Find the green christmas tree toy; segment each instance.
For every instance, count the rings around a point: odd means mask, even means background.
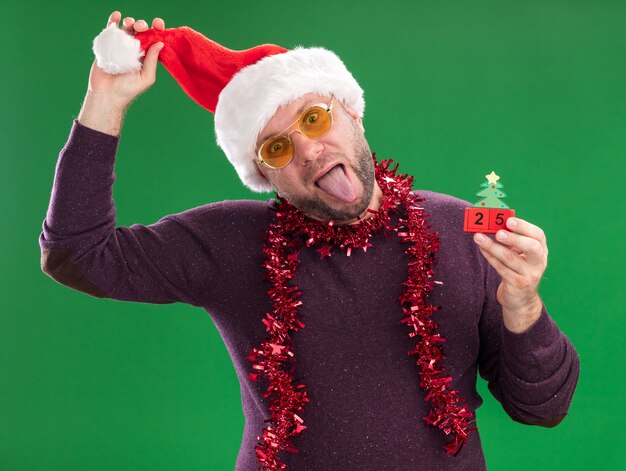
[[[501,178],[493,171],[484,177],[488,180],[480,185],[484,188],[475,195],[483,197],[483,199],[475,203],[473,207],[465,208],[464,231],[467,232],[495,233],[500,229],[506,229],[506,219],[515,215],[515,211],[507,206],[502,200],[507,195],[500,189],[504,186],[497,181]]]

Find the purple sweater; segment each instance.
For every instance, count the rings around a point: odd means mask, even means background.
[[[75,121],[69,139],[59,156],[50,204],[40,238],[43,270],[59,282],[98,297],[149,303],[184,302],[205,309],[217,326],[234,363],[240,383],[245,428],[236,466],[239,471],[257,470],[254,448],[269,413],[263,395],[266,384],[247,380],[252,365],[246,357],[267,335],[261,320],[265,312],[272,312],[262,266],[262,246],[266,228],[275,215],[273,201],[225,201],[209,204],[163,218],[150,226],[117,227],[112,192],[115,156],[119,138],[88,129]],[[486,467],[478,433],[473,433],[457,457],[446,454],[442,447],[449,439],[438,429],[426,425],[422,418],[428,414],[430,406],[418,384],[418,372],[413,357],[407,355],[417,341],[409,338],[398,298],[407,275],[407,258],[397,236],[374,238],[368,251],[355,250],[350,258],[337,252],[323,260],[313,248],[301,249],[299,271],[293,283],[302,289],[300,315],[306,327],[293,335],[297,365],[295,377],[302,377],[310,399],[302,415],[308,428],[292,442],[300,452],[281,455],[289,470],[480,470]],[[477,372],[488,381],[489,389],[515,421],[553,427],[566,415],[579,376],[578,354],[544,309],[539,320],[524,334],[514,334],[504,328],[496,293],[500,280],[463,228],[464,201],[436,193],[419,191],[432,228],[439,232],[441,244],[435,269],[437,281],[428,301],[443,308],[433,316],[447,341],[445,367],[454,380],[452,385],[475,411],[482,402],[476,390]]]

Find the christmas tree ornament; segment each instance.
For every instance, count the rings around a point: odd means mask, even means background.
[[[465,232],[495,233],[501,229],[506,229],[506,220],[515,215],[515,211],[507,206],[501,199],[507,196],[502,190],[503,186],[499,181],[500,177],[493,171],[485,176],[486,181],[480,185],[483,189],[475,195],[483,197],[471,207],[465,209],[464,228]]]

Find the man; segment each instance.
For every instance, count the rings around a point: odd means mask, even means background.
[[[542,229],[515,217],[494,239],[478,235],[472,238],[462,232],[464,202],[432,192],[411,192],[410,181],[382,162],[375,162],[364,135],[362,90],[337,57],[327,50],[267,48],[245,52],[254,60],[226,78],[216,101],[186,85],[185,90],[207,109],[215,109],[217,140],[245,184],[255,191],[276,189],[277,201],[223,201],[168,216],[150,226],[115,227],[115,210],[111,196],[114,160],[124,114],[131,101],[155,82],[157,59],[165,60],[183,31],[175,31],[171,44],[151,39],[141,69],[116,75],[101,70],[102,56],[92,65],[87,96],[57,166],[51,202],[40,239],[43,270],[57,281],[95,296],[130,301],[161,303],[184,302],[206,309],[216,324],[231,355],[239,377],[246,423],[237,470],[268,469],[345,470],[484,469],[485,463],[472,412],[482,403],[475,389],[477,369],[488,382],[491,391],[514,421],[552,427],[565,417],[578,379],[579,362],[574,348],[550,318],[536,290],[547,263],[547,246]],[[150,33],[167,37],[162,19],[154,19],[151,32],[145,22],[124,19],[122,40],[134,35],[144,42]],[[107,34],[118,34],[119,12],[112,13]],[[178,80],[176,66],[167,67]]]

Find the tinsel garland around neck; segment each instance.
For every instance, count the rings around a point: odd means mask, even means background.
[[[383,199],[377,211],[369,210],[371,216],[353,225],[334,225],[332,221],[325,223],[311,220],[287,201],[278,196],[276,220],[270,224],[264,246],[266,277],[272,287],[267,292],[273,303],[273,313],[266,313],[262,321],[269,335],[258,348],[253,348],[248,358],[254,364],[249,379],[255,381],[264,375],[269,385],[263,397],[269,398],[269,410],[271,414],[255,448],[260,470],[284,470],[288,467],[279,459],[279,450],[298,452],[288,438],[301,434],[307,428],[301,416],[308,399],[304,384],[293,377],[296,363],[290,331],[298,331],[305,326],[298,317],[300,289],[288,283],[295,276],[299,261],[299,249],[317,246],[321,257],[331,256],[331,249],[336,247],[350,257],[353,248],[366,251],[372,237],[386,230],[395,232],[407,246],[405,252],[408,256],[408,278],[399,299],[405,317],[399,320],[410,328],[409,337],[419,337],[419,342],[407,354],[417,356],[416,363],[419,367],[419,383],[432,407],[429,415],[423,418],[427,424],[437,427],[453,438],[444,448],[448,453],[457,454],[467,440],[473,415],[456,390],[451,388],[452,378],[445,373],[443,365],[444,355],[442,344],[446,341],[436,330],[438,326],[430,316],[442,307],[430,305],[426,299],[433,286],[435,255],[439,248],[437,233],[431,231],[425,220],[428,216],[418,204],[423,201],[412,190],[413,177],[397,174],[398,163],[390,170],[391,159],[377,163],[374,153],[376,180],[383,193]],[[401,204],[406,208],[406,218],[399,217],[397,225],[390,224],[390,214],[399,209]]]

